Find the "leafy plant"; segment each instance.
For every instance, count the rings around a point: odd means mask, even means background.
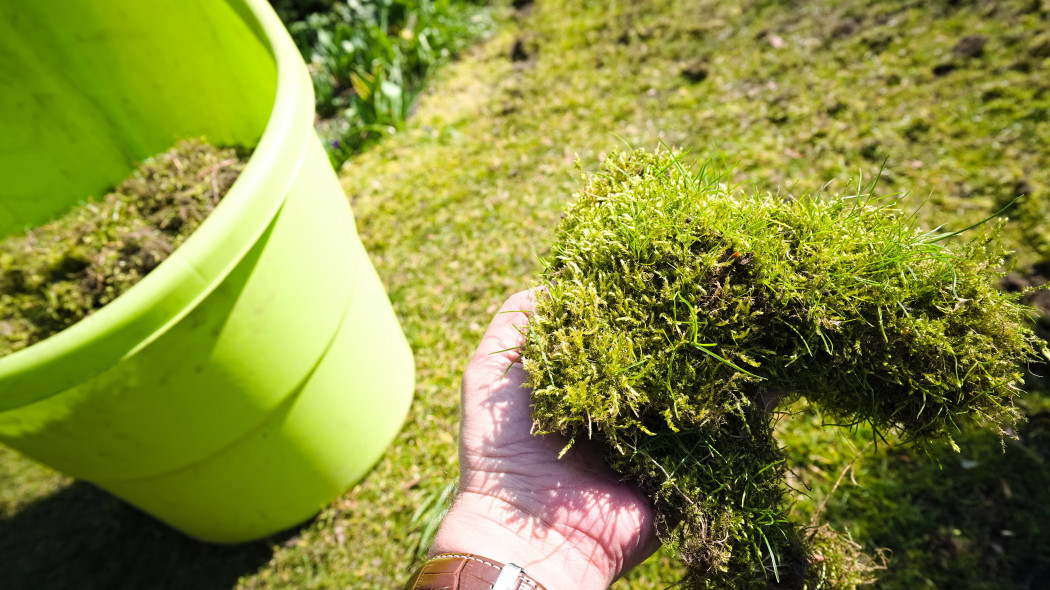
[[[983,228],[968,244],[947,242],[954,234],[920,230],[914,216],[895,209],[896,199],[876,196],[874,184],[841,196],[750,194],[728,183],[725,167],[712,160],[690,171],[676,154],[639,152],[610,154],[600,173],[589,177],[560,226],[542,277],[546,289],[530,322],[523,358],[530,376],[536,431],[596,440],[612,466],[641,486],[655,502],[659,537],[675,546],[690,570],[686,582],[690,588],[848,588],[869,580],[876,563],[860,557],[856,544],[824,528],[801,529],[785,517],[785,458],[772,433],[779,415],[769,411],[771,398],[787,404],[803,397],[837,425],[872,427],[876,443],[891,431],[921,445],[951,438],[961,424],[983,423],[1004,437],[1023,414],[1014,404],[1024,379],[1023,364],[1050,353],[1028,326],[1019,295],[996,291],[1005,253],[997,240],[998,224]]]
[[[289,30],[308,63],[314,84],[317,111],[321,119],[318,129],[326,144],[334,166],[338,166],[372,140],[394,132],[405,122],[428,74],[435,65],[445,60],[490,29],[492,24],[481,7],[473,2],[461,0],[358,0],[305,2],[300,5],[284,0],[272,0],[286,21]],[[324,8],[318,12],[309,12],[314,8]]]

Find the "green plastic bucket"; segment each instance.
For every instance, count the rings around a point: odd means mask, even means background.
[[[314,131],[312,82],[295,47],[265,0],[133,0],[0,2],[0,169],[6,190],[0,194],[0,236],[43,223],[92,193],[97,195],[129,174],[137,162],[184,139],[203,136],[213,143],[258,145],[245,170],[213,214],[169,259],[110,305],[51,338],[0,359],[0,441],[57,470],[94,483],[194,537],[213,542],[237,542],[263,537],[308,519],[365,474],[395,437],[411,404],[413,359],[380,281],[360,243],[346,198]]]

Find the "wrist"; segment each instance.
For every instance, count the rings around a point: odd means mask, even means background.
[[[596,540],[571,527],[551,525],[547,520],[531,515],[541,513],[496,497],[463,491],[443,521],[430,551],[430,555],[465,552],[484,556],[504,564],[513,563],[523,568],[530,576],[550,590],[578,589],[583,590],[605,590],[619,574],[620,566]]]

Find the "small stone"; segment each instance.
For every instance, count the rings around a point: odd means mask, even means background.
[[[984,50],[988,40],[987,36],[979,35],[969,35],[962,38],[952,49],[952,54],[956,57],[964,59],[973,59],[983,56]]]
[[[932,69],[932,73],[937,77],[942,77],[947,75],[953,72],[957,69],[956,65],[952,63],[944,63],[936,66]]]
[[[694,63],[687,65],[680,70],[680,75],[688,81],[692,83],[698,83],[706,80],[709,75],[709,72],[707,64],[703,62],[694,62]]]
[[[511,54],[510,57],[512,62],[522,62],[526,61],[530,58],[530,54],[523,39],[520,38],[515,40],[511,50]]]
[[[852,35],[859,30],[859,25],[856,20],[850,19],[839,22],[831,31],[831,37],[836,39]]]

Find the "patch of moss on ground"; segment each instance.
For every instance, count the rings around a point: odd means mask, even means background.
[[[812,537],[824,546],[815,552],[786,516],[785,458],[772,434],[778,415],[769,412],[765,400],[773,393],[785,404],[802,397],[839,425],[868,424],[877,436],[890,431],[920,443],[951,439],[962,424],[985,424],[1004,437],[1022,417],[1013,400],[1021,393],[1025,365],[1050,353],[1029,327],[1019,295],[997,291],[1005,254],[997,238],[998,226],[980,229],[969,243],[946,243],[949,234],[921,230],[914,216],[898,210],[896,199],[875,196],[873,185],[846,195],[803,194],[793,197],[751,193],[726,183],[727,173],[711,160],[695,171],[674,154],[638,152],[609,155],[599,173],[589,176],[560,225],[542,277],[545,290],[532,317],[523,356],[531,381],[536,431],[598,441],[611,465],[646,490],[656,506],[658,535],[675,546],[689,567],[688,588],[851,588],[871,577],[872,561],[857,560],[855,548],[833,535]]]
[[[232,148],[219,149],[200,140],[183,141],[171,149],[144,162],[134,174],[100,199],[88,200],[49,223],[0,241],[0,356],[20,350],[65,329],[114,300],[160,264],[203,222],[243,170],[248,155]]]

